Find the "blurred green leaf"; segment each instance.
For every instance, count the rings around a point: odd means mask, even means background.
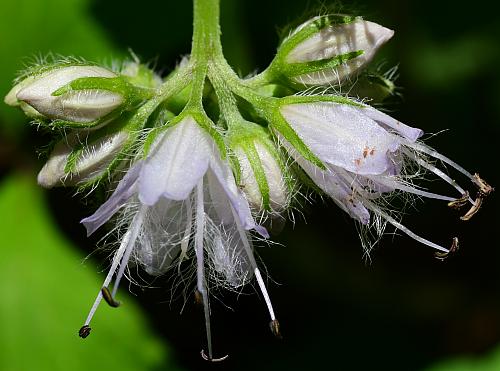
[[[488,354],[482,357],[473,358],[473,357],[465,358],[467,357],[462,357],[441,362],[431,367],[425,369],[425,371],[496,371],[500,370],[500,347]]]
[[[96,274],[97,268],[88,263],[82,264],[83,258],[60,234],[54,226],[41,192],[29,178],[18,175],[8,178],[0,187],[0,212],[2,216],[0,231],[2,238],[2,259],[0,263],[0,322],[2,326],[0,333],[0,370],[6,371],[61,370],[134,370],[175,369],[165,346],[148,328],[148,324],[130,298],[125,297],[123,308],[115,309],[102,305],[99,309],[92,324],[93,332],[86,340],[78,338],[77,333],[98,291],[103,277]]]
[[[18,124],[26,121],[20,113],[3,103],[3,98],[10,89],[17,72],[23,68],[23,63],[29,62],[34,56],[45,56],[50,53],[83,57],[95,61],[111,61],[112,57],[120,55],[118,51],[114,49],[106,34],[90,15],[88,9],[90,1],[86,0],[1,0],[0,5],[0,13],[2,17],[0,24],[0,97],[0,122],[1,128],[11,134],[15,134],[24,127]]]
[[[413,77],[416,82],[424,85],[428,88],[442,89],[455,85],[466,83],[468,79],[474,78],[488,73],[498,60],[500,56],[499,50],[497,47],[497,40],[491,37],[486,37],[480,34],[468,34],[454,40],[450,40],[438,42],[424,36],[419,42],[415,42],[412,52],[409,65],[412,69]]]

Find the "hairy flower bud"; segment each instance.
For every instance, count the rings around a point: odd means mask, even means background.
[[[110,164],[122,149],[130,135],[125,131],[119,131],[113,133],[101,136],[92,140],[89,133],[76,132],[63,139],[57,144],[50,155],[48,160],[39,173],[37,179],[39,184],[46,188],[51,188],[55,186],[82,184],[93,180],[101,176],[106,170]]]
[[[359,17],[327,16],[314,18],[300,26],[283,42],[277,57],[280,72],[289,81],[306,85],[340,84],[343,80],[356,75],[370,62],[379,48],[394,35],[393,31],[375,23],[366,21]]]
[[[264,129],[253,123],[245,123],[250,127],[246,128],[244,135],[240,132],[235,135],[231,135],[231,146],[236,157],[239,175],[239,185],[252,208],[256,210],[264,210],[280,211],[287,207],[289,193],[279,153],[275,146],[268,136]]]
[[[116,78],[116,74],[104,68],[96,66],[71,66],[53,69],[39,76],[29,77],[27,82],[23,81],[12,89],[6,98],[7,103],[15,104],[14,93],[17,101],[24,102],[46,118],[81,123],[87,123],[100,119],[120,106],[123,102],[123,97],[118,93],[102,89],[92,89],[74,90],[58,95],[53,95],[57,90],[78,79],[87,78]]]
[[[35,109],[26,103],[18,100],[17,95],[19,91],[30,84],[35,80],[35,76],[29,76],[18,83],[14,86],[4,98],[4,102],[9,105],[15,107],[20,107],[27,116],[31,118],[42,118],[45,117]]]

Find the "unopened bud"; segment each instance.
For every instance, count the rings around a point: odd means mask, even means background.
[[[280,211],[287,207],[288,200],[288,189],[278,151],[271,140],[267,138],[266,132],[261,135],[246,135],[236,138],[232,138],[232,147],[239,165],[239,185],[252,208],[259,210],[263,209],[276,211]]]
[[[299,27],[282,45],[278,54],[279,67],[277,68],[284,77],[294,83],[309,85],[338,84],[347,78],[354,76],[371,61],[378,49],[394,35],[393,31],[375,23],[358,18],[352,18],[337,16],[315,17]]]
[[[35,118],[43,118],[43,115],[26,103],[18,100],[17,95],[19,91],[30,84],[35,80],[35,76],[29,76],[18,83],[13,87],[5,97],[4,100],[5,103],[11,106],[20,107],[28,117]]]
[[[111,134],[105,135],[94,140],[89,140],[88,134],[80,133],[74,133],[65,138],[58,143],[50,155],[48,160],[39,173],[37,179],[39,184],[46,188],[50,188],[61,185],[68,186],[85,183],[97,178],[103,174],[114,159],[122,149],[130,135],[125,131],[120,131]]]
[[[21,82],[22,86],[13,88],[5,99],[9,103],[24,102],[45,117],[51,119],[58,119],[66,121],[81,123],[91,122],[101,118],[119,107],[123,102],[123,97],[118,93],[102,89],[93,89],[73,90],[61,95],[53,95],[57,90],[78,79],[91,77],[104,78],[116,78],[116,74],[104,68],[96,66],[71,66],[54,69],[39,76],[29,77],[28,83]]]

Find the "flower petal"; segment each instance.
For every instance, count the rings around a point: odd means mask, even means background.
[[[370,106],[366,105],[366,106],[357,108],[359,111],[377,122],[382,125],[388,127],[392,129],[410,141],[414,142],[423,135],[423,131],[420,129],[411,127],[403,123],[380,111]]]
[[[388,154],[397,150],[400,144],[398,137],[388,132],[370,118],[362,113],[355,107],[348,105],[328,102],[292,104],[282,106],[281,111],[284,117],[302,140],[316,156],[326,163],[341,167],[357,174],[379,174],[383,173],[392,166]]]
[[[325,171],[312,164],[299,155],[287,141],[282,139],[282,144],[289,152],[291,156],[295,159],[297,163],[307,174],[316,185],[328,195],[329,195],[336,204],[353,218],[365,225],[370,222],[370,215],[368,211],[364,206],[354,195],[349,185],[333,166]]]
[[[246,199],[236,186],[233,174],[227,162],[221,160],[219,155],[217,154],[211,158],[210,167],[211,171],[207,173],[210,195],[212,199],[213,205],[221,221],[227,224],[233,220],[231,206],[233,207],[240,220],[242,227],[247,230],[253,229],[263,237],[268,239],[269,235],[265,228],[256,224],[252,216],[250,208]]]
[[[109,220],[125,203],[136,191],[136,184],[142,165],[143,165],[141,160],[132,166],[119,183],[116,189],[107,201],[98,208],[94,214],[81,220],[81,223],[87,228],[87,236],[91,235],[96,230]]]
[[[141,232],[139,235],[135,250],[135,257],[136,261],[143,265],[147,273],[151,275],[160,275],[164,273],[169,269],[181,250],[181,244],[189,239],[191,230],[188,228],[188,219],[192,217],[189,202],[183,201],[172,201],[161,197],[156,204],[148,209],[144,219]]]
[[[196,122],[192,117],[188,117],[168,130],[159,138],[155,147],[145,161],[139,180],[139,199],[143,204],[152,205],[156,203],[161,196],[174,200],[183,200],[187,198],[191,191],[208,169],[209,158],[212,154],[215,144],[209,136]]]

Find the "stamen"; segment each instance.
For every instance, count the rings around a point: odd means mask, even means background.
[[[255,266],[254,272],[256,279],[267,306],[271,320],[272,321],[276,321],[276,319],[272,304],[270,298],[263,280],[260,272],[258,268],[256,267]]]
[[[201,292],[197,290],[195,290],[194,294],[194,298],[195,304],[199,305],[203,305],[203,298]]]
[[[192,208],[190,196],[185,200],[186,204],[186,226],[183,237],[181,241],[180,248],[181,250],[179,258],[178,269],[178,274],[181,275],[181,265],[182,261],[186,258],[189,245],[189,241],[191,236],[192,224]]]
[[[479,191],[476,199],[472,207],[468,210],[466,214],[459,218],[462,219],[460,220],[466,221],[470,220],[479,210],[482,204],[483,200],[483,196],[480,191]]]
[[[442,155],[436,151],[424,145],[418,143],[404,142],[405,146],[409,147],[426,154],[430,156],[440,160],[456,169],[458,171],[466,176],[478,187],[480,192],[485,196],[489,195],[495,188],[492,187],[480,177],[478,173],[476,173],[473,175],[462,167],[450,159]]]
[[[275,321],[277,322],[271,300],[262,277],[251,248],[247,238],[246,231],[242,228],[241,223],[235,209],[231,205],[231,209],[237,228],[238,232],[242,241],[245,251],[249,259],[250,263],[254,269],[254,273],[261,292],[263,296],[266,303],[271,320],[271,323]]]
[[[465,191],[465,192],[461,198],[455,200],[448,203],[448,206],[451,208],[456,209],[460,209],[466,205],[469,201],[470,197],[468,191]]]
[[[436,175],[452,186],[464,196],[468,192],[458,185],[456,181],[455,181],[441,170],[421,158],[417,156],[412,152],[406,149],[402,149],[404,153],[418,164]],[[474,204],[474,201],[469,196],[468,201],[472,204]]]
[[[402,184],[397,178],[382,176],[365,176],[369,179],[380,184],[409,193],[424,197],[441,200],[448,201],[456,201],[456,198],[437,194],[421,190],[417,188],[412,187]]]
[[[230,355],[226,355],[222,357],[218,358],[211,358],[206,355],[204,350],[202,349],[200,353],[202,358],[206,361],[215,362],[220,362],[226,360],[229,356]]]
[[[364,201],[365,207],[366,207],[386,220],[396,228],[406,234],[410,237],[423,244],[445,253],[449,253],[449,249],[447,249],[442,246],[432,242],[424,238],[419,236],[397,221],[389,215],[380,209],[375,205],[368,201]]]
[[[79,331],[79,336],[84,339],[85,338],[89,336],[91,331],[91,327],[87,325],[85,325],[81,327]]]
[[[449,251],[445,253],[443,252],[437,252],[435,253],[435,257],[440,260],[444,260],[451,254],[457,251],[459,247],[459,241],[457,237],[454,237],[452,241],[452,245]]]
[[[484,200],[490,193],[494,191],[494,188],[492,187],[482,179],[480,178],[479,174],[475,173],[474,176],[475,182],[479,189],[477,194],[476,199],[473,205],[465,215],[459,219],[466,221],[471,219],[473,215],[475,215],[479,210]]]
[[[198,291],[201,295],[204,311],[208,350],[208,357],[205,356],[204,359],[213,360],[213,356],[211,334],[210,316],[209,303],[204,272],[204,248],[203,244],[204,240],[205,224],[204,199],[203,190],[203,178],[201,178],[197,186],[196,201],[196,219],[195,248],[195,253],[197,261],[197,287]],[[204,352],[202,354],[203,357]]]
[[[110,292],[108,287],[104,286],[101,290],[102,295],[106,302],[112,307],[119,307],[121,303],[113,298],[111,292]]]
[[[279,322],[275,319],[276,320],[271,321],[269,325],[270,325],[270,328],[275,337],[279,339],[282,339],[282,335],[281,335]]]
[[[131,224],[131,237],[128,245],[121,262],[120,267],[113,286],[112,297],[113,298],[115,297],[121,280],[122,278],[131,254],[135,245],[135,242],[140,232],[143,222],[146,211],[148,207],[143,205],[139,210],[135,216]]]
[[[467,177],[474,183],[478,185],[477,181],[473,175],[462,167],[450,159],[441,154],[427,146],[423,145],[419,143],[404,142],[404,145],[426,154],[434,158],[438,159],[451,166],[458,171],[463,174]]]
[[[114,256],[112,264],[104,281],[102,287],[103,288],[108,286],[119,264],[127,250],[131,249],[133,246],[137,237],[137,235],[134,236],[134,227],[136,223],[139,212],[134,218],[128,231],[124,235],[119,248]],[[103,297],[103,293],[101,288],[90,310],[84,325],[79,332],[80,337],[84,338],[88,336],[91,329],[89,325]],[[115,295],[111,295],[112,298]]]
[[[489,195],[493,190],[494,192],[494,188],[492,187],[481,178],[480,177],[478,173],[475,173],[473,177],[476,185],[479,187],[481,193],[485,196]]]

